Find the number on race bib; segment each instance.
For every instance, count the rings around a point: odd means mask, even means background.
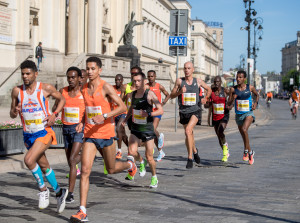
[[[65,107],[64,110],[64,118],[66,122],[73,123],[79,123],[79,108],[77,107]]]
[[[189,106],[196,105],[196,93],[183,93],[182,98],[182,104],[185,105]]]
[[[101,106],[88,106],[86,107],[87,119],[87,123],[95,125],[93,124],[95,124],[92,119],[94,117],[98,115],[102,115],[102,111]],[[103,122],[99,123],[101,124],[105,123]]]
[[[137,124],[147,124],[147,119],[146,117],[142,117],[140,114],[140,110],[137,110],[133,109],[133,122]]]
[[[237,110],[240,111],[247,112],[245,111],[250,111],[249,102],[249,100],[237,100]]]
[[[213,108],[214,114],[224,114],[224,104],[214,104],[213,102],[213,104],[214,110]]]

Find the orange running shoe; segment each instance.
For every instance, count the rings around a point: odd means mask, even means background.
[[[116,159],[122,159],[122,152],[120,151],[119,150],[116,154]]]
[[[87,215],[88,214],[86,214],[80,209],[76,214],[71,216],[70,221],[75,223],[76,222],[87,222],[89,221]]]
[[[245,162],[249,161],[249,157],[248,152],[249,151],[245,150],[243,156],[243,161],[247,161]]]
[[[252,149],[251,153],[249,153],[249,165],[255,164],[254,163],[254,157],[255,153]]]
[[[137,167],[135,163],[134,162],[134,157],[132,156],[127,156],[127,161],[131,163],[132,163],[132,168],[128,170],[128,174],[125,179],[130,180],[134,180],[134,177],[137,171]]]

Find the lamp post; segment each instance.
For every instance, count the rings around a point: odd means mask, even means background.
[[[262,40],[263,28],[261,24],[263,23],[263,19],[260,17],[256,18],[255,18],[253,22],[254,28],[254,43],[252,51],[254,62],[254,71],[253,76],[254,82],[254,86],[256,89],[256,64],[257,52],[259,49],[257,45],[256,38],[256,34],[258,34],[258,40]]]
[[[253,9],[251,8],[251,4],[254,3],[254,0],[243,0],[244,4],[245,2],[245,7],[246,9],[248,4],[248,9],[244,12],[246,12],[246,16],[245,20],[247,23],[248,24],[247,27],[243,28],[244,29],[248,31],[248,39],[247,56],[247,67],[248,79],[247,81],[249,85],[250,83],[250,64],[248,58],[249,60],[251,55],[250,40],[250,33],[251,35],[250,25],[253,20],[251,17],[252,15],[255,16],[256,16],[257,12]]]

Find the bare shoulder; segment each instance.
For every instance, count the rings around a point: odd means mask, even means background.
[[[106,93],[106,94],[110,94],[115,93],[115,91],[112,85],[106,82],[103,84],[103,88]]]
[[[12,90],[12,96],[17,97],[20,91],[21,87],[22,86],[15,86]]]
[[[45,83],[41,83],[42,85],[42,89],[47,92],[49,93],[57,91],[55,87],[53,85]]]

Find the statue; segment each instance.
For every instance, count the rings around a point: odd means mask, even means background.
[[[133,20],[133,19],[135,15],[135,14],[133,11],[131,14],[131,19],[125,26],[124,32],[120,39],[118,43],[123,39],[123,44],[126,45],[134,45],[132,44],[133,36],[133,27],[137,25],[141,25],[145,23],[143,22],[138,22],[135,20]]]

